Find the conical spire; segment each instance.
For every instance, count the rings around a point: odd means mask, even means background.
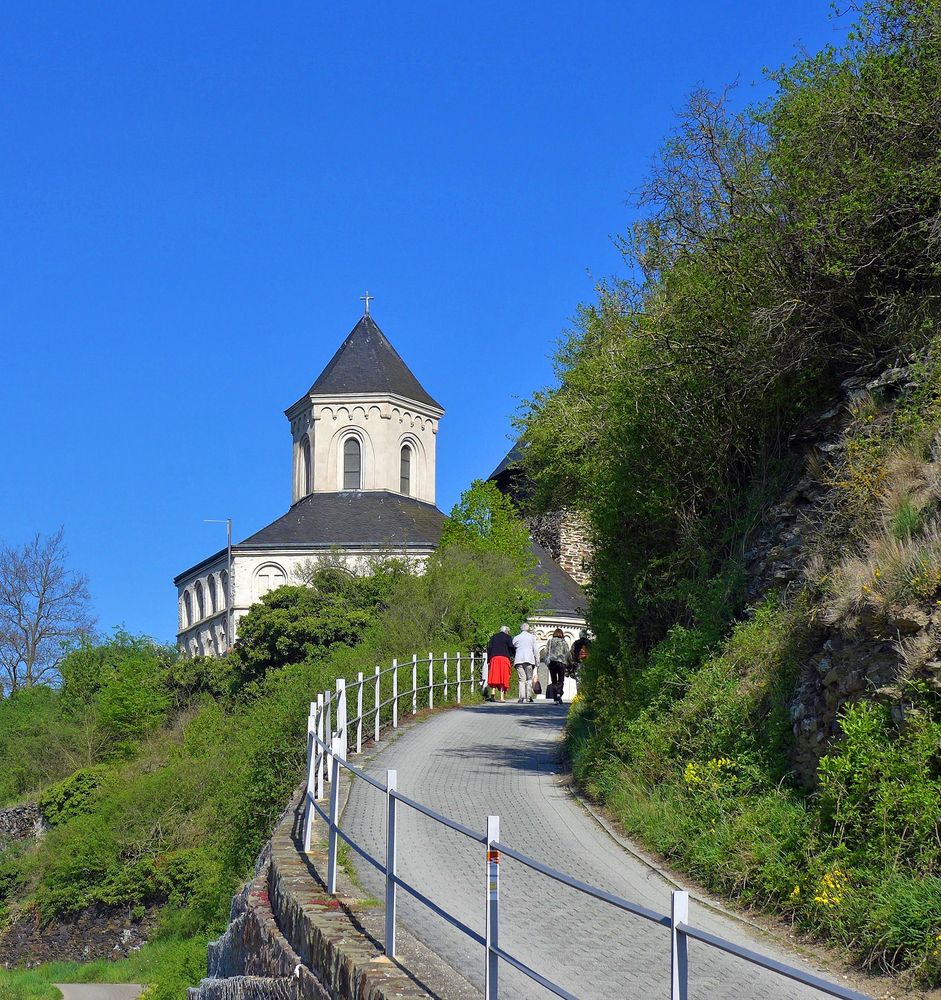
[[[439,409],[444,409],[424,389],[369,314],[365,314],[358,322],[309,390],[308,395],[391,393]]]

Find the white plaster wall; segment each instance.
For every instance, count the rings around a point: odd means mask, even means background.
[[[366,572],[373,560],[393,556],[407,559],[416,570],[420,571],[432,551],[430,547],[424,550],[391,550],[383,549],[350,551],[330,550],[276,550],[254,553],[233,552],[232,571],[233,605],[232,609],[233,633],[237,638],[239,620],[267,591],[281,585],[300,583],[299,574],[309,560],[335,565],[338,560],[352,572]],[[204,617],[198,619],[194,594],[196,583],[201,582],[206,589],[209,576],[215,574],[217,581],[227,564],[224,556],[221,560],[181,579],[178,588],[178,608],[182,609],[185,593],[190,592],[194,618],[189,626],[185,625],[181,609],[177,639],[178,647],[191,655],[219,655],[226,651],[224,607],[212,616],[207,602]]]
[[[288,411],[292,432],[292,503],[304,496],[301,455],[302,443],[305,438],[311,442],[313,461],[313,492],[335,492],[343,489],[343,446],[348,436],[354,436],[360,441],[362,460],[361,489],[400,492],[400,459],[403,445],[407,444],[412,448],[411,481],[409,495],[429,503],[435,503],[436,459],[436,439],[439,420],[443,412],[396,396],[374,394],[358,396],[315,396],[298,403]]]

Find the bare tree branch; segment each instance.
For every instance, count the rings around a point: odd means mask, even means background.
[[[73,641],[89,633],[94,624],[89,608],[88,582],[85,576],[66,568],[67,554],[62,527],[46,538],[37,533],[32,540],[18,547],[0,546],[0,696],[41,683],[54,683],[58,676],[58,665],[67,646]]]

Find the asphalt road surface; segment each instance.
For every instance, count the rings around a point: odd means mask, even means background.
[[[142,985],[122,984],[54,984],[63,993],[63,1000],[136,1000],[144,989]]]
[[[370,759],[366,770],[383,778],[386,768],[396,768],[399,791],[483,833],[488,813],[500,816],[501,841],[568,874],[665,914],[670,913],[670,883],[620,846],[572,796],[559,773],[560,738],[567,706],[508,702],[444,711],[409,729]],[[670,995],[669,930],[576,892],[503,856],[500,867],[500,946],[583,1000],[642,1000]],[[400,803],[398,817],[398,875],[479,933],[484,934],[485,862],[482,847]],[[699,943],[690,941],[690,1000],[745,1000],[809,1000],[823,995]],[[409,931],[482,990],[484,969],[483,948],[399,889],[399,920]],[[355,780],[342,819],[342,827],[377,858],[384,858],[385,795]],[[691,924],[782,961],[808,969],[808,964],[767,936],[690,899]],[[505,963],[501,965],[501,999],[545,1000],[551,993]],[[351,851],[362,883],[377,899],[384,899],[383,878]]]

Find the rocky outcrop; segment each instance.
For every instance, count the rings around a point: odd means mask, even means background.
[[[48,828],[37,803],[28,803],[0,810],[0,845],[5,841],[19,841],[40,839],[45,833]]]
[[[115,959],[127,957],[143,945],[156,923],[156,908],[151,908],[140,917],[126,907],[114,908],[95,905],[70,918],[58,920],[43,927],[38,912],[31,910],[21,913],[0,933],[0,965],[6,967],[21,966],[32,967],[47,961],[87,961],[99,958]]]

